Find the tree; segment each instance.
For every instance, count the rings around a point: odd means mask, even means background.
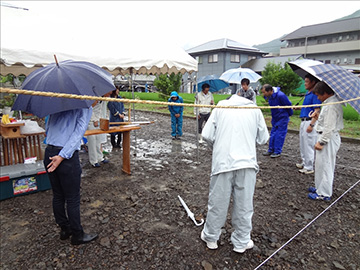
[[[9,82],[15,87],[20,86],[22,84],[26,77],[25,75],[20,75],[17,77],[12,74],[9,74],[5,76],[0,75],[0,81],[1,83],[5,83]]]
[[[10,83],[12,84],[14,88],[17,88],[21,86],[26,77],[24,75],[20,75],[17,77],[12,74],[9,74],[5,76],[0,75],[0,80],[1,84]],[[9,95],[1,95],[0,104],[0,108],[8,107],[12,107],[13,103],[14,104],[16,97],[16,95],[11,93],[7,94]]]
[[[295,93],[297,88],[301,86],[302,79],[295,73],[286,62],[283,68],[281,64],[277,64],[269,61],[266,65],[264,70],[262,73],[262,77],[260,80],[260,84],[269,84],[273,86],[277,86],[280,87],[281,91],[288,95],[292,93]]]
[[[166,99],[170,94],[173,91],[178,91],[180,88],[181,84],[182,74],[180,73],[177,74],[173,73],[169,74],[171,75],[165,74],[160,74],[154,81],[154,85],[160,90],[162,94],[159,96],[163,99]]]

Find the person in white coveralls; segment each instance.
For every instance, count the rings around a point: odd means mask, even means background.
[[[336,155],[340,147],[341,141],[339,131],[344,127],[343,122],[343,110],[341,104],[335,104],[333,105],[323,106],[319,114],[314,113],[313,117],[318,118],[317,124],[315,126],[316,131],[318,134],[317,141],[315,145],[316,154],[315,165],[315,187],[310,187],[308,197],[314,200],[319,200],[330,201],[333,190],[333,183],[336,159]],[[325,82],[318,82],[315,86],[313,92],[323,104],[331,103],[335,103],[339,101],[339,99],[331,88]]]
[[[210,181],[207,218],[203,229],[201,233],[201,238],[207,245],[208,249],[215,249],[218,247],[217,242],[221,233],[221,229],[225,223],[231,196],[233,196],[232,226],[235,228],[231,236],[231,241],[234,247],[235,252],[242,253],[254,246],[250,236],[252,228],[253,202],[253,198],[256,180],[256,175],[259,170],[256,154],[256,143],[261,144],[265,144],[269,138],[268,130],[262,113],[260,109],[237,109],[217,108],[213,110],[202,132],[203,139],[212,147],[212,168]],[[218,106],[246,106],[250,107],[255,106],[253,102],[245,98],[235,94],[229,99],[218,102]]]
[[[88,141],[88,152],[89,160],[90,164],[94,167],[100,167],[100,163],[101,163],[105,164],[110,162],[108,161],[110,160],[104,159],[103,154],[101,148],[101,144],[103,139],[102,134],[97,134],[99,135],[91,135],[87,137]],[[98,129],[100,128],[100,121],[102,106],[98,101],[97,101],[93,103],[93,109],[90,121],[89,121],[87,130],[91,130]]]

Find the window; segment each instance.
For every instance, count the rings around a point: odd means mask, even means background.
[[[355,58],[355,64],[360,64],[360,58]]]
[[[212,54],[208,56],[208,62],[210,63],[214,63],[218,62],[218,54]]]
[[[197,56],[196,59],[198,63],[198,64],[202,64],[203,62],[203,57],[201,56]]]
[[[238,54],[231,54],[231,59],[230,60],[231,62],[240,63],[240,55]]]
[[[327,43],[332,43],[332,38],[327,38]]]
[[[325,64],[331,64],[331,60],[325,60]]]

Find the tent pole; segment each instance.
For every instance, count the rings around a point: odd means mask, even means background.
[[[197,106],[196,108],[196,137],[197,153],[197,162],[199,165],[199,136],[198,132],[199,130],[199,120],[198,122],[199,110]],[[197,80],[195,80],[195,92],[196,90],[195,99],[196,103],[195,101],[196,105],[197,103],[196,99],[197,101],[198,91],[198,87]],[[196,79],[197,77],[197,72],[196,74]]]
[[[132,94],[132,99],[135,99],[134,92],[134,83],[133,83],[135,74],[134,76],[133,67],[132,69],[131,67],[130,72],[131,77],[130,82]],[[137,141],[136,130],[134,130],[133,133],[135,137],[135,143],[134,156],[138,155],[137,154]],[[133,122],[135,122],[135,103],[132,104],[133,107],[132,112],[133,118]],[[130,117],[129,120],[130,121],[131,121]]]

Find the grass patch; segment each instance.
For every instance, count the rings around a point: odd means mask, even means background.
[[[354,138],[360,138],[360,117],[359,113],[349,105],[345,106],[347,107],[343,107],[344,117],[344,129],[341,130],[340,134],[342,136]],[[135,110],[141,110],[154,112],[169,113],[167,106],[162,105],[146,104],[135,104]],[[134,92],[135,99],[145,100],[164,101],[168,100],[160,100],[158,93],[146,93]],[[299,117],[300,113],[300,110],[294,110],[294,115],[290,117],[289,129],[298,130],[300,125],[301,121]],[[194,103],[194,94],[180,93],[179,95],[184,99],[184,103]],[[267,125],[271,127],[271,113],[270,109],[262,109]],[[184,107],[184,115],[187,116],[194,117],[194,107]],[[215,105],[221,100],[226,99],[230,95],[222,95],[214,94]],[[263,97],[261,96],[257,96],[257,106],[268,106]],[[132,99],[132,92],[120,92],[120,94],[123,98]],[[289,97],[292,104],[296,104],[301,98],[299,97]],[[129,104],[125,104],[125,108],[129,108]],[[131,108],[133,109],[133,104],[131,104]]]

